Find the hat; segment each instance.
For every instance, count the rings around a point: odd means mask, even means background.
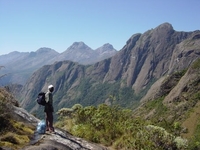
[[[53,85],[49,85],[48,88],[48,89],[53,88]]]

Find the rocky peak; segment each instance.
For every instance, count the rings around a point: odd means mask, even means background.
[[[101,48],[109,50],[113,50],[114,49],[112,45],[108,43],[104,44]]]
[[[66,50],[93,50],[91,48],[87,46],[84,42],[75,42]]]
[[[116,51],[112,45],[108,43],[107,43],[102,46],[96,49],[95,51],[99,53],[109,52]]]
[[[172,25],[169,23],[164,23],[155,28],[155,30],[174,30]]]
[[[59,53],[54,50],[50,48],[44,47],[41,48],[40,48],[35,52],[38,54],[42,54],[51,53],[54,52],[52,53],[57,53],[57,54]]]

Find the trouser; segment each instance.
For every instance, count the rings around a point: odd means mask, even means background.
[[[46,112],[46,130],[53,131],[54,131],[53,122],[53,112]]]

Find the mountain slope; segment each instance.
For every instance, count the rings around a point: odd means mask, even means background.
[[[197,59],[188,69],[183,71],[174,73],[171,75],[162,78],[166,78],[157,84],[157,90],[155,90],[155,86],[148,91],[154,91],[155,93],[152,92],[147,95],[149,96],[142,100],[140,107],[136,110],[135,110],[134,114],[144,118],[148,120],[153,120],[155,124],[162,126],[172,132],[175,124],[179,124],[180,126],[178,134],[180,134],[185,137],[189,139],[193,137],[195,147],[195,140],[199,140],[200,136],[199,132],[196,131],[199,130],[199,122],[200,120],[199,113],[200,85],[200,59]]]

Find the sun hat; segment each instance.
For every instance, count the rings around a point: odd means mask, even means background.
[[[49,85],[48,88],[48,89],[53,88],[53,85]]]

